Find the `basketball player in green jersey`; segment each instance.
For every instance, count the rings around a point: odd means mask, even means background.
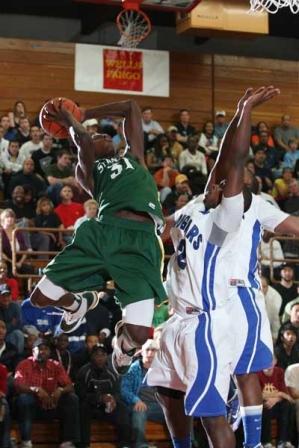
[[[121,156],[116,153],[111,137],[104,134],[97,134],[91,137],[80,123],[59,103],[52,103],[52,109],[48,110],[47,117],[56,121],[65,126],[78,149],[78,163],[76,169],[76,177],[81,185],[99,204],[99,218],[86,221],[77,230],[71,243],[49,263],[31,296],[32,304],[39,307],[52,306],[61,307],[64,311],[61,323],[62,330],[67,333],[75,330],[80,324],[87,311],[95,308],[98,303],[98,291],[104,287],[107,280],[113,279],[116,286],[116,296],[123,310],[123,318],[116,327],[117,340],[113,354],[114,369],[120,374],[126,373],[136,350],[148,339],[155,305],[165,300],[166,296],[162,283],[161,270],[163,259],[162,247],[157,236],[157,230],[163,226],[163,217],[156,186],[151,175],[146,169],[143,156],[143,134],[140,108],[132,100],[105,105],[83,112],[84,118],[112,116],[124,117],[124,130],[130,146],[131,154],[127,153],[128,145]]]

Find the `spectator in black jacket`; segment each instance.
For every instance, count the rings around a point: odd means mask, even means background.
[[[0,319],[0,363],[4,365],[7,369],[10,374],[14,372],[17,365],[20,360],[20,357],[17,352],[17,348],[11,343],[6,340],[7,329],[4,321]]]
[[[277,360],[277,366],[282,368],[285,370],[288,366],[299,362],[299,348],[297,343],[298,339],[298,331],[296,327],[289,322],[286,323],[280,328],[275,351],[276,356]]]
[[[87,448],[90,444],[90,435],[91,421],[93,417],[110,421],[115,424],[118,436],[118,443],[119,447],[130,446],[130,430],[128,414],[126,407],[120,400],[119,393],[119,382],[117,376],[107,368],[107,361],[108,357],[105,347],[100,344],[92,348],[90,362],[83,366],[79,371],[76,383],[76,392],[80,399],[81,444],[82,448]]]

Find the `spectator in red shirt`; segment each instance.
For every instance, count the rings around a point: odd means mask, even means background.
[[[262,441],[264,448],[272,448],[271,439],[271,420],[276,418],[278,427],[278,448],[291,448],[289,425],[293,401],[288,392],[284,379],[284,371],[280,367],[276,367],[276,358],[273,362],[273,366],[258,373],[260,384],[262,389],[263,401],[262,435]]]
[[[75,223],[77,219],[84,215],[84,209],[82,203],[72,202],[73,196],[73,191],[71,186],[65,185],[61,190],[60,194],[61,202],[54,210],[59,217],[65,229],[73,229]]]
[[[0,364],[0,446],[3,448],[11,448],[10,439],[10,418],[9,407],[6,399],[7,387],[7,380],[8,374],[7,369],[4,364]]]
[[[33,345],[33,355],[22,361],[17,365],[15,376],[15,385],[18,396],[16,400],[16,407],[18,414],[22,444],[23,448],[31,448],[32,444],[31,440],[32,422],[35,416],[43,419],[56,418],[60,420],[62,427],[62,442],[59,448],[75,448],[74,443],[78,442],[80,438],[79,429],[79,404],[77,396],[73,392],[73,386],[69,377],[60,363],[50,358],[50,348],[47,342],[39,338]]]
[[[8,277],[8,268],[6,263],[4,260],[0,261],[0,285],[4,284],[8,285],[9,288],[11,292],[11,296],[13,301],[15,301],[19,299],[20,295],[19,286],[17,280],[13,278]]]

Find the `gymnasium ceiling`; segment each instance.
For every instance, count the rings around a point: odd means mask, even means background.
[[[76,19],[81,19],[81,33],[87,35],[96,30],[102,23],[114,21],[119,9],[113,6],[75,3],[71,0],[1,0],[0,5],[0,14],[22,14],[38,16],[38,15],[45,16]],[[299,38],[299,15],[293,15],[286,8],[275,15],[270,15],[270,36],[292,38]],[[167,13],[155,12],[146,10],[154,25],[162,27],[175,27],[175,15],[172,13]]]

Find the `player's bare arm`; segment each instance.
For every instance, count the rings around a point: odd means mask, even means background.
[[[82,110],[82,115],[84,119],[95,118],[103,118],[108,116],[123,117],[124,119],[124,126],[125,136],[128,141],[132,153],[139,161],[142,165],[146,167],[144,157],[144,136],[142,126],[142,116],[141,111],[137,103],[132,100],[118,102],[107,104],[86,110]]]
[[[78,149],[78,163],[76,167],[76,177],[81,186],[91,195],[93,191],[93,178],[92,173],[93,167],[93,163],[96,157],[94,143],[91,137],[81,123],[75,119],[69,111],[62,107],[61,103],[57,104],[53,103],[53,111],[48,113],[49,117],[65,126],[69,131],[71,137]]]
[[[275,233],[280,234],[284,234],[298,236],[299,238],[299,217],[291,216],[289,216],[275,228]]]

